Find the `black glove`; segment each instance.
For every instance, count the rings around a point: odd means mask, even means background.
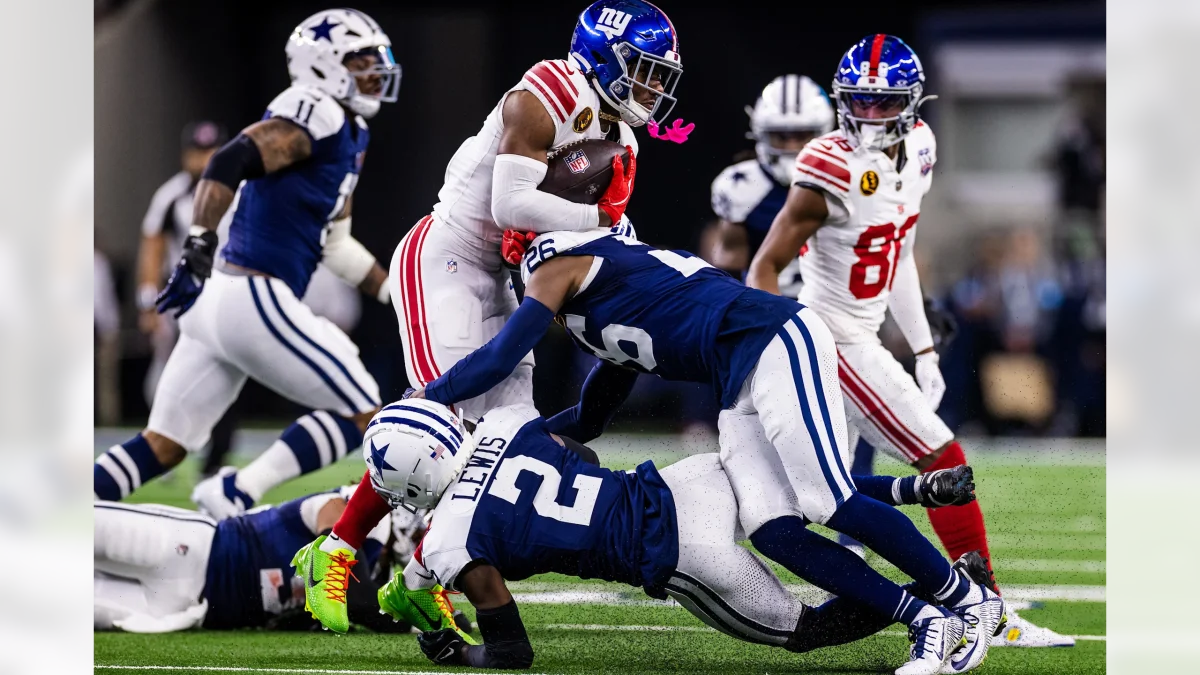
[[[924,304],[925,313],[930,327],[935,348],[940,351],[949,345],[956,336],[958,329],[957,323],[952,314],[942,307],[940,303],[929,297],[924,297]]]
[[[165,287],[155,300],[158,313],[164,313],[170,309],[179,308],[174,315],[177,319],[192,306],[202,290],[204,283],[211,274],[218,241],[216,233],[206,229],[203,233],[190,235],[184,242],[181,258],[175,267]]]
[[[453,629],[444,629],[436,631],[428,631],[420,633],[416,638],[423,653],[433,662],[440,665],[463,665],[462,649],[465,643]]]

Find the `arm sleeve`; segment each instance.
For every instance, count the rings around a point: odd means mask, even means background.
[[[586,443],[600,436],[621,404],[626,400],[637,380],[638,372],[600,360],[590,372],[584,383],[579,403],[551,417],[547,422],[548,429],[553,433],[569,437],[581,443]]]
[[[429,400],[448,405],[478,396],[488,391],[505,379],[540,340],[553,319],[555,313],[534,298],[527,297],[498,334],[482,347],[459,361],[448,371],[428,385],[425,390],[425,397]]]
[[[376,263],[375,257],[356,239],[351,234],[351,218],[347,217],[331,222],[322,254],[322,262],[337,276],[352,286],[358,286],[367,276]]]
[[[546,164],[527,157],[503,153],[497,157],[493,171],[492,202],[492,216],[501,229],[541,232],[566,230],[578,231],[599,227],[599,210],[594,206],[574,203],[537,189],[547,172]]]
[[[915,256],[911,254],[905,256],[901,256],[888,300],[888,306],[896,322],[911,350],[915,353],[933,346],[932,333],[924,309],[924,303],[915,262]]]

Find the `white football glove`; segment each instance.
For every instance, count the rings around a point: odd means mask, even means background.
[[[201,600],[198,604],[194,604],[182,611],[162,617],[157,617],[140,613],[132,613],[122,619],[113,621],[113,626],[124,631],[134,633],[166,633],[187,630],[201,625],[205,617],[208,607],[207,600]]]
[[[939,357],[937,353],[930,351],[916,356],[915,369],[916,380],[920,389],[933,409],[937,409],[946,390],[946,386],[939,367]]]

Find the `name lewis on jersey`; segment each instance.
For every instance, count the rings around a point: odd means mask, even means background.
[[[466,464],[455,485],[454,492],[450,495],[451,500],[463,500],[476,501],[487,484],[506,445],[506,441],[502,438],[489,438],[485,437],[480,439],[474,452]]]

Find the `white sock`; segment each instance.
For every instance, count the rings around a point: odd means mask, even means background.
[[[348,550],[353,554],[357,553],[356,549],[345,542],[336,535],[331,533],[322,543],[318,549],[331,554],[338,550]]]
[[[236,484],[256,501],[260,501],[263,495],[272,488],[301,475],[301,468],[291,448],[281,440],[276,440],[269,448],[247,466],[238,472]]]

